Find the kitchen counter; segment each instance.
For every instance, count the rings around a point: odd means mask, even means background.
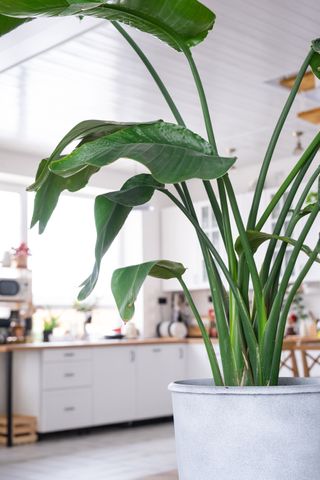
[[[171,337],[159,338],[156,337],[152,338],[130,339],[113,340],[81,341],[77,340],[73,341],[57,342],[46,342],[24,343],[16,343],[0,345],[0,353],[30,350],[39,350],[68,348],[82,348],[86,347],[90,348],[94,347],[123,346],[153,345],[170,344],[186,344],[201,343],[203,342],[202,338],[190,338],[180,339]],[[291,336],[284,339],[284,348],[294,347],[299,349],[299,346],[305,343],[309,343],[320,344],[320,337],[309,337]],[[212,338],[212,344],[218,344],[218,339]]]
[[[1,345],[0,348],[0,353],[30,350],[39,350],[68,348],[82,348],[86,347],[90,348],[94,347],[123,346],[153,345],[164,344],[178,344],[201,343],[203,338],[189,338],[181,339],[170,337],[166,337],[164,338],[156,338],[134,339],[109,340],[89,341],[77,341],[55,342],[46,342],[24,343],[16,343]],[[218,343],[217,339],[212,339],[212,342],[216,344]]]
[[[77,340],[73,341],[57,342],[46,342],[24,343],[16,343],[0,345],[0,353],[30,350],[39,350],[68,348],[82,348],[86,347],[90,348],[94,347],[123,346],[153,345],[170,344],[186,344],[201,343],[203,342],[202,338],[188,338],[182,339],[170,337],[160,338],[155,337],[153,338],[129,339],[113,340],[81,341]],[[286,348],[292,346],[298,349],[301,344],[308,343],[320,344],[320,337],[309,337],[291,336],[284,339],[284,347]],[[218,344],[218,339],[212,338],[212,344]]]

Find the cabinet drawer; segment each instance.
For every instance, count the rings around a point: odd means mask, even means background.
[[[87,361],[81,361],[83,362],[49,363],[44,364],[42,368],[42,388],[45,390],[52,389],[71,388],[85,386],[90,386],[92,382],[92,367],[91,362]]]
[[[92,356],[91,348],[62,348],[60,349],[44,350],[42,354],[44,363],[57,362],[63,362],[83,360],[90,360]]]
[[[81,388],[77,389],[52,391],[47,391],[42,393],[42,413],[39,428],[39,432],[46,432],[64,430],[85,427],[92,425],[92,392],[90,388]]]

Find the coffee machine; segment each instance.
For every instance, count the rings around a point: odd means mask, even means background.
[[[33,312],[31,282],[31,272],[27,269],[23,269],[2,267],[0,270],[0,343],[24,342],[27,335],[31,333],[32,327],[32,316]]]

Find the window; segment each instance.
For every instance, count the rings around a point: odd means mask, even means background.
[[[18,247],[22,240],[27,240],[23,238],[22,229],[22,206],[21,193],[18,188],[17,191],[12,191],[10,187],[6,185],[0,185],[0,222],[1,226],[0,245],[0,260],[2,260],[4,252],[10,251],[12,247]]]
[[[94,264],[94,252],[96,237],[96,232],[94,220],[94,197],[63,193],[44,233],[39,235],[36,226],[28,232],[28,240],[32,255],[30,263],[33,273],[34,305],[69,306],[75,302],[79,289],[79,284],[90,275]],[[140,248],[133,252],[126,248],[125,233],[129,234],[127,227],[113,243],[103,259],[98,283],[94,291],[87,301],[104,307],[114,307],[114,301],[111,291],[111,278],[113,271],[123,265],[123,259],[132,263]],[[128,221],[134,228],[130,230],[131,239],[135,245],[139,244],[139,231],[141,227],[141,212],[135,211]],[[33,207],[33,196],[30,195],[28,204],[29,216],[30,221]],[[140,262],[140,257],[135,259]]]
[[[96,233],[94,219],[94,197],[101,192],[97,189],[89,189],[94,192],[89,194],[83,192],[72,194],[66,193],[61,195],[57,206],[44,233],[39,236],[37,226],[30,230],[26,227],[30,224],[33,208],[34,194],[26,194],[24,187],[11,185],[0,185],[0,197],[2,208],[0,208],[0,220],[3,227],[0,239],[0,254],[23,241],[27,241],[32,254],[29,260],[29,266],[32,270],[33,292],[33,301],[35,306],[50,307],[64,309],[72,307],[79,291],[79,285],[91,273],[94,263],[94,250],[96,238]],[[119,318],[114,299],[111,290],[111,277],[114,270],[119,267],[141,262],[142,256],[142,211],[133,210],[121,232],[103,259],[98,283],[92,295],[88,299],[88,303],[93,304],[107,312],[109,318]],[[142,298],[141,295],[136,305],[135,321],[142,326]]]

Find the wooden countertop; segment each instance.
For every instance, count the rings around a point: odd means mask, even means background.
[[[31,351],[39,350],[69,348],[84,348],[101,347],[124,346],[150,345],[175,344],[202,343],[202,338],[189,338],[181,339],[169,337],[164,338],[156,338],[134,339],[111,340],[91,341],[77,341],[55,342],[16,343],[0,345],[0,353],[3,353],[11,351],[20,351],[33,350]],[[216,339],[212,339],[213,343],[218,343]]]
[[[84,348],[101,347],[124,346],[175,344],[193,344],[202,343],[202,338],[189,338],[181,339],[169,337],[164,338],[155,338],[111,340],[89,341],[77,341],[53,342],[17,343],[0,345],[0,353],[3,353],[13,351],[39,350],[69,348]],[[320,351],[320,337],[307,337],[291,336],[284,339],[284,348],[298,348],[302,345],[309,344],[315,344]],[[213,344],[218,344],[218,339],[212,339]]]

